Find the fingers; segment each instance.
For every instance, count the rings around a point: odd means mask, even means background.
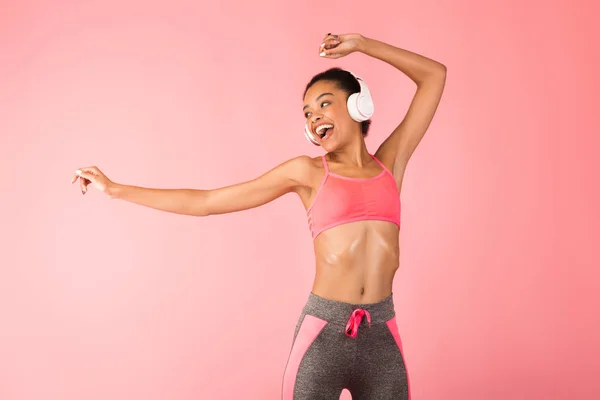
[[[76,171],[76,173],[81,179],[82,180],[88,180],[93,181],[96,176],[94,173],[87,171],[84,170],[84,169],[80,169]]]
[[[87,192],[87,186],[93,182],[96,178],[99,172],[98,168],[94,167],[88,167],[84,168],[76,169],[75,175],[72,180],[72,183],[75,183],[79,177],[80,185],[80,189],[83,195]]]
[[[338,58],[343,55],[338,51],[340,50],[336,48],[337,46],[328,49],[322,48],[321,49],[321,53],[320,51],[319,56],[327,58]]]
[[[82,170],[78,170],[77,172],[80,178],[80,188],[83,195],[87,192],[87,187],[91,182],[91,178],[90,173]]]
[[[328,46],[336,45],[340,43],[341,43],[341,38],[337,35],[333,35],[329,34],[324,37],[324,38],[322,42],[321,47],[329,48]]]
[[[338,40],[334,39],[330,39],[326,41],[325,41],[320,45],[319,50],[319,55],[321,56],[325,56],[330,55],[336,51],[334,50],[340,43]]]
[[[97,167],[86,167],[84,168],[80,168],[75,172],[77,176],[93,181],[97,178],[103,174],[100,171]]]
[[[323,40],[323,41],[319,48],[319,54],[321,57],[328,56],[332,55],[330,51],[331,50],[338,46],[341,42],[340,38],[338,35],[334,35],[330,33],[328,33]]]
[[[331,38],[326,40],[321,44],[321,48],[327,50],[337,47],[340,43],[341,42],[337,39]]]
[[[80,189],[83,195],[84,194],[85,194],[87,190],[86,187],[85,183],[85,179],[84,178],[80,178],[79,183],[80,181]]]
[[[100,170],[95,166],[89,166],[91,167],[86,167],[78,169],[78,170],[75,172],[80,171],[84,173],[89,173],[94,175],[98,175],[100,172]]]

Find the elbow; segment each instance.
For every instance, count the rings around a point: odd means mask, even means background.
[[[191,197],[187,199],[188,207],[186,214],[197,217],[204,217],[212,215],[213,213],[211,209],[208,195],[209,191],[203,190],[190,190]]]
[[[214,214],[209,208],[204,205],[201,204],[196,207],[195,207],[191,210],[190,210],[189,214],[195,217],[206,217]]]
[[[443,64],[439,64],[439,65],[435,70],[430,76],[432,81],[435,85],[439,85],[444,86],[446,81],[446,77],[447,69],[445,65]]]
[[[431,74],[431,76],[434,76],[443,80],[445,80],[445,79],[447,72],[447,68],[444,64],[438,63],[436,61],[436,65]]]
[[[197,211],[195,210],[189,214],[192,216],[197,217],[206,217],[211,215],[210,213],[203,211]]]
[[[415,81],[417,86],[428,85],[436,85],[445,84],[446,76],[447,69],[445,65],[437,62],[429,68],[427,70],[421,77],[420,79]]]

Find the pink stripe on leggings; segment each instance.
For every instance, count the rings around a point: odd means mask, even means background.
[[[396,321],[396,317],[394,317],[386,323],[402,355],[402,358],[404,362],[406,370],[408,390],[408,400],[412,399],[411,398],[410,381],[408,373],[408,369],[406,366],[406,361],[403,354],[402,345],[397,325]]]
[[[306,314],[304,318],[301,326],[298,332],[289,357],[283,380],[283,400],[293,400],[294,390],[297,376],[300,364],[304,356],[308,349],[327,323],[327,322],[311,315]]]

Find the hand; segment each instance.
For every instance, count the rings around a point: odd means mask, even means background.
[[[105,194],[109,194],[110,189],[114,186],[114,182],[110,181],[97,167],[93,166],[91,167],[81,168],[76,171],[75,175],[72,180],[72,184],[76,182],[79,177],[80,183],[80,187],[83,195],[87,192],[87,186],[91,184],[97,189]]]
[[[359,46],[364,37],[359,34],[350,33],[350,34],[333,35],[329,33],[325,37],[322,44],[319,48],[320,56],[326,58],[336,59],[342,57],[359,50]]]

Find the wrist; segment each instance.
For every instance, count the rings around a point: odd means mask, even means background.
[[[358,35],[360,36],[357,39],[357,51],[362,52],[360,53],[365,53],[368,46],[368,41],[369,43],[370,39],[362,35]]]
[[[113,182],[112,182],[108,185],[107,186],[106,193],[110,198],[114,199],[118,199],[121,194],[123,190],[124,186]]]

